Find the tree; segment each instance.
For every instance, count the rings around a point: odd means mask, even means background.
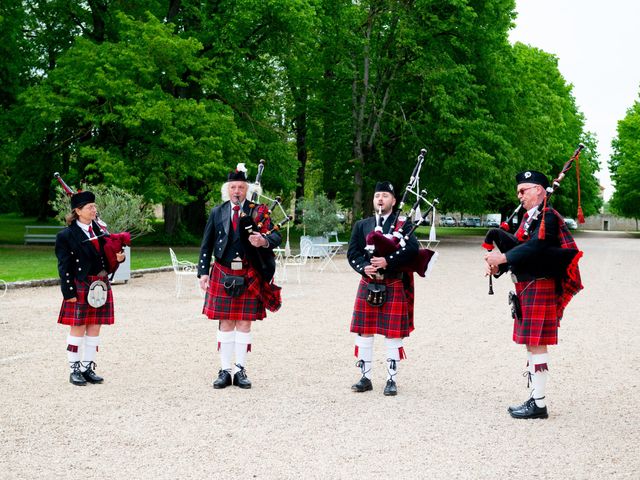
[[[612,142],[613,153],[609,162],[609,166],[612,182],[615,188],[610,204],[612,211],[623,216],[636,219],[640,218],[640,191],[638,187],[640,183],[640,103],[637,101],[628,109],[624,119],[618,121],[617,136]]]
[[[21,97],[22,104],[17,110],[25,126],[20,133],[21,156],[27,157],[33,145],[45,145],[49,159],[46,170],[54,169],[70,173],[69,180],[76,183],[80,180],[116,185],[141,193],[151,202],[187,203],[191,198],[183,186],[187,178],[195,178],[210,183],[222,180],[228,163],[244,160],[249,144],[236,126],[231,110],[220,102],[205,99],[179,98],[175,93],[176,89],[186,85],[185,74],[203,90],[216,86],[215,71],[208,60],[198,55],[203,46],[194,39],[182,39],[173,35],[172,28],[149,16],[146,22],[136,21],[119,14],[119,41],[97,43],[81,38],[59,59],[56,69],[38,85],[31,88]]]

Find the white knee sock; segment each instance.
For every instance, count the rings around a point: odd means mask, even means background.
[[[244,368],[247,354],[251,349],[251,344],[252,338],[250,332],[242,332],[236,330],[235,334],[235,361],[234,374],[239,370],[239,366]]]
[[[82,365],[81,370],[84,371],[88,368],[91,362],[95,362],[99,345],[100,340],[99,336],[84,336],[84,348]]]
[[[547,352],[543,354],[533,354],[531,362],[533,366],[532,371],[532,391],[531,396],[535,399],[537,407],[543,407],[547,405],[544,399],[545,395],[545,389],[548,376],[548,366],[549,356]]]
[[[406,358],[402,344],[403,340],[402,338],[385,338],[385,345],[387,352],[387,380],[394,380],[394,378],[397,374],[397,365],[401,358]]]
[[[83,337],[79,337],[73,336],[69,334],[67,337],[67,353],[69,365],[72,370],[75,363],[80,361],[80,353],[79,349],[83,341]]]
[[[236,331],[229,331],[227,332],[218,330],[217,332],[218,350],[220,358],[221,365],[221,369],[231,371],[232,363],[232,359],[235,341]]]
[[[355,350],[354,354],[359,361],[358,363],[361,369],[362,373],[366,378],[371,379],[371,375],[373,351],[374,337],[365,337],[357,335],[355,339]]]

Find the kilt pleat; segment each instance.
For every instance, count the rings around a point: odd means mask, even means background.
[[[77,302],[71,302],[63,299],[58,319],[58,323],[71,326],[92,325],[92,324],[105,325],[110,325],[114,323],[114,305],[111,284],[106,277],[93,276],[89,275],[85,281],[75,281]],[[87,293],[92,282],[98,280],[104,281],[107,285],[107,301],[102,307],[94,308],[87,303]]]
[[[377,307],[369,305],[366,301],[368,293],[367,286],[369,282],[365,279],[361,278],[356,296],[350,330],[351,332],[365,335],[378,334],[391,338],[400,338],[407,337],[414,330],[413,319],[409,312],[409,302],[406,295],[402,279],[384,280],[387,291],[387,300],[382,306]]]
[[[235,321],[248,320],[263,320],[266,316],[266,311],[264,303],[254,294],[249,290],[255,291],[255,288],[251,288],[253,282],[260,281],[257,277],[249,274],[248,269],[236,270],[232,270],[220,264],[214,263],[211,268],[209,280],[209,285],[206,294],[202,313],[212,320],[231,320]],[[224,274],[244,276],[247,283],[245,290],[241,295],[234,297],[228,295],[224,288],[222,279]]]
[[[516,292],[520,301],[522,313],[520,321],[514,319],[513,339],[517,344],[536,345],[557,345],[559,321],[557,307],[556,281],[552,279],[539,279],[531,282],[519,282],[515,283]]]

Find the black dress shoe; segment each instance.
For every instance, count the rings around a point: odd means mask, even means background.
[[[522,404],[509,406],[508,408],[508,412],[510,413],[516,410],[519,410],[524,408],[527,402],[525,402]]]
[[[356,392],[362,392],[369,391],[373,389],[371,380],[370,379],[363,375],[359,381],[356,384],[352,385],[351,389]]]
[[[213,383],[213,389],[221,389],[231,385],[231,373],[227,370],[219,370],[218,377]]]
[[[383,392],[385,396],[393,396],[397,395],[397,387],[395,381],[391,379],[390,378],[387,382]]]
[[[82,375],[86,381],[93,384],[97,384],[102,383],[104,379],[96,374],[94,370],[93,370],[96,366],[95,362],[89,362],[89,365],[85,368],[87,368],[82,374]]]
[[[85,386],[87,382],[84,377],[80,370],[80,366],[79,362],[75,362],[75,363],[71,365],[72,371],[69,378],[70,383],[74,385],[81,386]]]
[[[522,419],[538,419],[536,418],[544,419],[548,418],[547,406],[541,407],[537,406],[534,398],[532,397],[525,402],[519,409],[513,410],[509,412],[513,418]]]
[[[235,373],[233,377],[233,385],[237,386],[243,389],[250,389],[252,385],[250,380],[247,377],[246,372],[244,368],[239,366],[240,370]]]

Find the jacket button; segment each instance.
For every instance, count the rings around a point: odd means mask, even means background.
[[[76,259],[76,262],[79,262],[79,259]]]
[[[81,271],[82,270],[81,267],[78,267],[78,271]]]

